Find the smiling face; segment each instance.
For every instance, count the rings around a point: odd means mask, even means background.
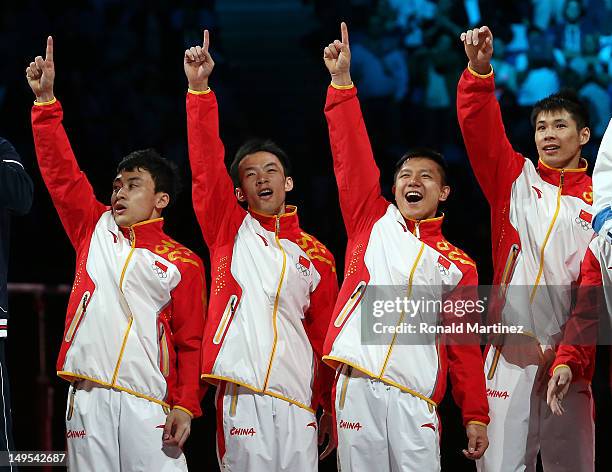
[[[285,176],[284,169],[278,157],[268,151],[259,151],[247,155],[239,162],[238,171],[240,186],[235,189],[238,200],[247,203],[250,209],[265,215],[275,215],[284,213],[286,193],[294,188],[292,178]]]
[[[130,171],[122,170],[116,177],[113,183],[113,192],[111,198],[111,207],[113,216],[117,225],[125,227],[147,220],[160,217],[162,210],[169,204],[169,195],[164,192],[155,192],[155,183],[151,175],[148,171],[139,168]]]
[[[540,160],[550,167],[557,168],[575,168],[579,167],[582,146],[588,142],[590,137],[590,131],[587,126],[579,130],[576,121],[566,109],[553,111],[541,111],[535,119],[535,140]]]
[[[419,220],[432,218],[436,215],[439,204],[447,199],[450,192],[450,187],[444,183],[441,169],[435,161],[425,157],[414,157],[406,160],[397,173],[393,189],[396,203],[403,217],[408,219]]]

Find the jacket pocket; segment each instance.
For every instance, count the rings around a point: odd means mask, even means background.
[[[167,331],[165,328],[164,324],[160,322],[159,325],[159,350],[160,354],[159,363],[160,370],[164,377],[168,377],[169,373],[169,346],[167,336]]]
[[[513,244],[510,249],[506,262],[500,283],[500,296],[505,297],[507,287],[512,279],[518,258],[519,252],[519,248],[518,244]]]
[[[361,281],[357,286],[343,307],[334,321],[334,325],[337,329],[342,325],[357,306],[363,297],[364,296],[367,285],[365,281]]]
[[[217,329],[213,338],[213,343],[217,345],[220,344],[227,329],[231,318],[235,312],[238,300],[238,297],[235,295],[231,295],[229,300],[226,306],[220,321]]]
[[[87,290],[83,295],[76,312],[70,324],[65,336],[65,342],[71,342],[73,339],[79,325],[86,312],[87,306],[90,299],[91,293]]]

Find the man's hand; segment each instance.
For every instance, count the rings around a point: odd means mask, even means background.
[[[474,460],[481,458],[488,447],[489,443],[487,433],[487,427],[483,425],[471,423],[466,426],[466,434],[468,438],[468,449],[463,451],[464,456],[469,459]]]
[[[214,62],[209,52],[209,31],[204,29],[203,46],[195,46],[185,50],[184,59],[184,69],[190,89],[196,91],[204,91],[208,89],[208,79],[214,67]]]
[[[175,408],[168,414],[163,432],[163,444],[166,446],[172,446],[182,448],[190,433],[191,417],[189,414],[182,410]]]
[[[53,90],[55,74],[53,58],[53,40],[50,35],[47,40],[45,59],[38,55],[26,69],[26,76],[29,84],[36,97],[36,101],[41,102],[45,102],[53,100],[54,96]]]
[[[350,69],[350,65],[351,55],[349,45],[348,31],[346,23],[341,22],[341,35],[342,41],[336,40],[325,47],[323,56],[325,64],[331,75],[332,81],[334,84],[342,86],[351,84]]]
[[[460,38],[464,45],[465,51],[469,61],[469,67],[479,74],[484,75],[488,74],[491,70],[491,66],[490,62],[493,54],[493,37],[490,30],[486,25],[478,28],[461,33]]]
[[[562,401],[569,389],[572,379],[572,370],[567,366],[560,366],[555,369],[553,374],[548,383],[547,398],[547,403],[554,414],[559,416],[563,414],[565,410],[562,406]]]
[[[337,446],[336,440],[333,434],[333,419],[332,415],[324,411],[319,421],[318,442],[319,447],[324,443],[326,435],[328,438],[328,443],[324,451],[320,454],[319,459],[322,460],[326,458]]]

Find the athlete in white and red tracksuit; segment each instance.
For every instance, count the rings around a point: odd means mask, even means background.
[[[296,208],[284,204],[285,193],[292,185],[283,152],[270,142],[253,144],[251,150],[239,154],[231,168],[239,174],[236,191],[239,200],[248,202],[249,210],[243,210],[234,194],[234,186],[224,164],[224,148],[219,135],[218,110],[215,94],[208,87],[208,79],[214,64],[208,50],[208,35],[206,31],[204,45],[185,51],[185,70],[190,85],[186,100],[190,164],[192,169],[194,209],[211,254],[212,280],[208,319],[203,342],[203,378],[217,385],[218,457],[223,471],[317,471],[317,426],[315,412],[319,403],[330,412],[329,399],[334,372],[320,362],[323,342],[338,290],[333,256],[318,240],[300,229]]]
[[[66,232],[76,252],[76,274],[68,305],[65,329],[57,364],[57,374],[72,383],[68,398],[66,417],[69,468],[76,470],[117,471],[154,471],[188,470],[180,447],[189,433],[190,418],[201,415],[200,360],[205,311],[205,293],[203,265],[199,257],[164,233],[161,211],[168,204],[173,190],[161,181],[170,178],[172,167],[151,150],[134,152],[123,160],[114,181],[111,207],[98,202],[86,177],[79,168],[62,124],[63,110],[53,94],[52,42],[49,37],[46,61],[39,58],[28,67],[28,80],[37,97],[32,112],[34,142],[41,173]]]
[[[590,392],[589,378],[574,387],[570,393],[576,405],[571,414],[561,418],[553,416],[546,405],[545,388],[547,372],[571,309],[572,299],[571,286],[579,280],[580,265],[593,234],[591,223],[592,180],[586,175],[587,163],[581,156],[581,148],[589,139],[588,119],[585,107],[569,95],[553,95],[535,105],[532,117],[539,157],[538,167],[513,149],[506,136],[495,92],[495,84],[490,61],[492,54],[492,36],[487,26],[461,34],[470,63],[459,80],[457,100],[458,119],[473,170],[491,208],[494,276],[488,315],[491,321],[522,327],[524,335],[497,337],[486,353],[485,368],[491,420],[489,427],[490,447],[478,465],[482,471],[534,471],[539,450],[546,471],[585,471],[593,469],[593,443],[592,399],[590,395],[579,395],[580,390]]]
[[[439,202],[447,199],[449,187],[445,185],[441,156],[424,149],[405,156],[397,165],[394,189],[397,206],[382,197],[379,179],[379,171],[374,160],[355,89],[350,79],[350,56],[347,27],[342,23],[342,39],[325,48],[325,62],[332,76],[325,107],[341,209],[348,236],[345,276],[324,345],[324,360],[340,371],[334,391],[339,463],[342,470],[412,471],[419,470],[435,471],[440,469],[439,420],[436,409],[445,392],[447,372],[450,372],[455,400],[461,409],[470,443],[468,457],[479,457],[486,448],[486,425],[489,421],[482,367],[482,357],[478,339],[471,345],[446,344],[438,337],[430,344],[400,344],[395,337],[373,343],[364,342],[367,316],[366,292],[375,294],[378,286],[393,286],[412,299],[437,300],[478,284],[476,267],[471,258],[444,238],[441,230],[443,216],[434,217]],[[427,323],[424,313],[420,312],[415,317]]]
[[[594,369],[594,351],[598,340],[600,317],[612,318],[612,246],[608,229],[611,216],[610,207],[612,192],[612,181],[610,174],[612,167],[612,121],[601,142],[593,174],[594,199],[593,208],[596,215],[593,221],[593,227],[600,232],[591,242],[581,267],[580,282],[576,304],[571,317],[565,328],[563,341],[558,350],[552,367],[547,400],[553,412],[559,414],[571,408],[566,399],[570,383],[592,378]],[[601,342],[608,343],[610,338],[605,337]]]

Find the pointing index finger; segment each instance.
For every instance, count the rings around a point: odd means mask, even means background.
[[[53,61],[53,40],[52,36],[48,36],[47,40],[46,51],[45,60],[48,61]]]
[[[203,35],[203,45],[202,47],[205,53],[208,53],[209,45],[209,31],[206,29],[205,28]]]
[[[345,22],[341,22],[341,33],[342,43],[347,46],[349,46],[349,41],[348,30],[347,26]]]

